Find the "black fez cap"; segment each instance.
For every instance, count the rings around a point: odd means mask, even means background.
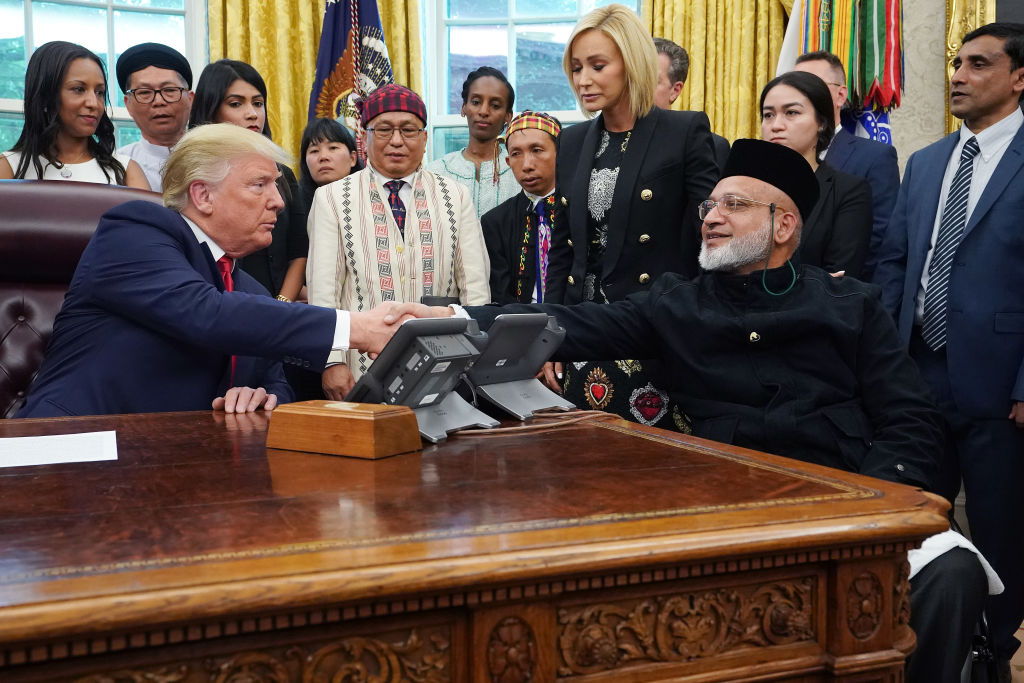
[[[755,178],[775,187],[785,193],[794,203],[800,213],[802,219],[806,220],[819,198],[819,187],[817,179],[807,160],[797,152],[781,144],[752,139],[738,139],[733,143],[721,177],[744,176]]]
[[[116,74],[119,86],[123,92],[127,91],[129,78],[132,73],[151,66],[177,71],[184,79],[189,89],[192,89],[192,71],[186,58],[176,50],[163,44],[149,42],[133,46],[120,55],[116,64]]]

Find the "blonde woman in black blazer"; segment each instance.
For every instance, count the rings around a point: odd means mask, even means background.
[[[635,292],[646,291],[657,276],[670,271],[695,276],[700,235],[696,205],[710,196],[719,176],[707,117],[704,113],[665,111],[653,106],[658,67],[654,41],[634,12],[616,3],[592,11],[577,24],[564,53],[563,67],[583,110],[593,120],[562,129],[556,166],[556,217],[549,260],[546,301],[570,304],[585,301],[603,304],[620,300]],[[596,363],[572,363],[565,366],[564,389],[566,397],[581,407],[604,410],[646,425],[689,431],[689,420],[655,382],[662,374],[646,359],[622,359]]]
[[[667,111],[653,106],[657,73],[657,54],[651,37],[633,11],[615,3],[592,11],[577,24],[564,53],[563,67],[584,112],[595,119],[562,130],[557,165],[558,204],[564,217],[554,238],[547,285],[551,302],[616,301],[635,291],[646,290],[657,276],[667,271],[694,276],[700,236],[696,205],[710,196],[719,176],[707,117],[704,113]]]

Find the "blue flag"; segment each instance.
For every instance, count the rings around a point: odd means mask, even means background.
[[[309,103],[309,119],[322,118],[339,119],[353,130],[357,130],[358,116],[354,101],[368,94],[381,85],[393,82],[393,74],[385,42],[376,0],[326,0],[326,7],[316,66],[316,74]]]
[[[857,112],[853,112],[848,109],[844,109],[841,114],[841,124],[846,131],[856,136],[883,142],[889,145],[893,144],[888,112],[877,110],[864,110]]]

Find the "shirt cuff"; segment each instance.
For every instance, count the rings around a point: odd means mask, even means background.
[[[345,310],[336,310],[337,319],[332,346],[332,351],[348,351],[350,342],[350,313]]]
[[[449,306],[453,312],[453,317],[455,317],[467,319],[471,319],[471,317],[465,309],[461,305],[457,304],[449,304]]]

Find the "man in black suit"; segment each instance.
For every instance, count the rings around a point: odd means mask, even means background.
[[[659,73],[655,94],[655,105],[664,109],[670,109],[672,105],[679,96],[687,78],[690,64],[688,54],[685,49],[668,39],[658,37],[653,39],[658,53]],[[729,140],[712,132],[716,159],[719,169],[723,168],[730,149]]]
[[[490,262],[490,288],[492,301],[502,304],[540,302],[545,301],[547,264],[556,211],[555,190],[557,141],[561,128],[559,121],[548,114],[526,110],[511,120],[503,139],[507,152],[506,160],[523,190],[482,216],[481,223]]]
[[[865,179],[871,186],[873,224],[868,253],[862,275],[864,282],[869,280],[881,256],[882,241],[894,208],[900,184],[900,176],[896,149],[890,145],[850,134],[840,124],[840,111],[846,105],[848,92],[844,67],[838,57],[828,51],[816,51],[798,56],[794,70],[815,74],[825,82],[833,97],[836,133],[825,154],[824,161],[833,168]]]

